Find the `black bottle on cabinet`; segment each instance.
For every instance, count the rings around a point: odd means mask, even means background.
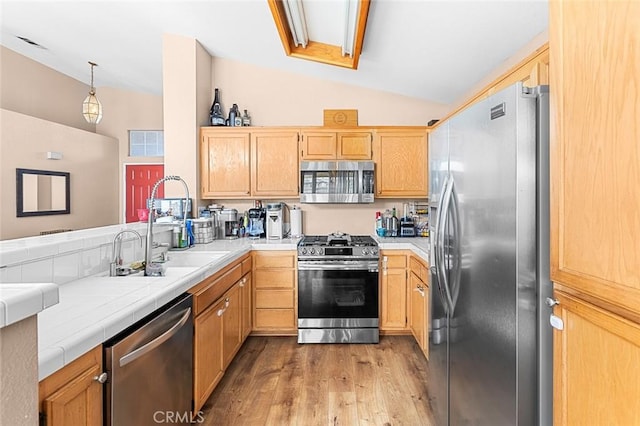
[[[222,113],[222,109],[220,101],[219,89],[215,88],[214,100],[210,110],[210,125],[215,126],[225,126],[225,121],[224,117]]]

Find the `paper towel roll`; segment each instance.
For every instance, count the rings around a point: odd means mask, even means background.
[[[302,210],[294,206],[290,211],[291,233],[291,237],[298,237],[302,236]]]

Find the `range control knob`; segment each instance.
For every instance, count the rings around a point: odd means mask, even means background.
[[[306,255],[307,253],[307,249],[305,248],[301,248],[301,253],[302,255]]]
[[[316,251],[315,248],[314,249],[313,247],[309,249],[309,253],[312,255],[315,254]]]
[[[376,248],[372,248],[371,250],[371,254],[374,255],[376,255],[378,253],[378,249]]]
[[[369,250],[366,248],[365,247],[362,251],[363,256],[364,255],[368,255],[369,254]]]

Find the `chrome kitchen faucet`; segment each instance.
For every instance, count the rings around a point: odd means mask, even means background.
[[[145,276],[160,276],[164,274],[162,265],[157,263],[152,263],[152,251],[154,247],[153,242],[153,227],[155,204],[155,197],[159,185],[167,181],[174,180],[182,182],[185,190],[185,202],[184,221],[183,223],[186,230],[187,211],[189,199],[189,191],[186,182],[180,177],[176,175],[171,175],[158,180],[155,184],[151,192],[146,239],[145,260]]]
[[[142,246],[142,236],[136,231],[132,229],[126,229],[121,231],[116,234],[113,240],[112,255],[112,261],[110,264],[110,276],[117,276],[128,275],[130,272],[130,270],[124,271],[123,269],[119,268],[122,263],[121,250],[122,244],[122,240],[121,236],[126,233],[131,233],[135,234],[138,238],[140,242],[140,246]],[[118,247],[116,250],[116,245]]]

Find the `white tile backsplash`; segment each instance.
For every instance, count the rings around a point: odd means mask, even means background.
[[[81,250],[83,247],[83,241],[81,240],[68,240],[66,241],[61,241],[59,245],[59,251],[58,249],[59,254],[63,254],[68,252],[77,251]]]
[[[75,280],[79,278],[79,269],[81,252],[73,252],[75,253],[65,254],[54,257],[53,266],[55,272],[54,275],[54,282],[57,284],[63,284]]]
[[[15,266],[10,266],[0,269],[0,282],[5,283],[17,283],[22,282],[22,265],[17,265]]]
[[[42,260],[23,263],[22,266],[21,282],[28,283],[34,283],[53,282],[53,256]]]
[[[29,254],[28,249],[24,247],[19,247],[11,246],[4,250],[0,254],[0,266],[16,264],[17,263],[23,262],[29,259]]]
[[[112,259],[113,239],[118,232],[127,229],[134,229],[142,235],[142,245],[136,236],[130,233],[124,234],[122,251],[124,264],[144,259],[145,247],[146,222],[115,225],[42,236],[28,237],[12,240],[0,241],[0,266],[8,266],[0,269],[0,283],[52,282],[63,284],[88,276],[107,273]],[[156,225],[154,229],[154,241],[161,243],[171,243],[171,227]]]
[[[58,254],[58,244],[52,244],[48,242],[46,244],[40,245],[33,245],[28,248],[28,254],[30,259],[35,259],[54,256],[54,255]]]
[[[102,247],[97,247],[91,249],[85,250],[81,252],[79,271],[79,276],[84,277],[95,274],[99,273],[101,271],[102,251]]]

